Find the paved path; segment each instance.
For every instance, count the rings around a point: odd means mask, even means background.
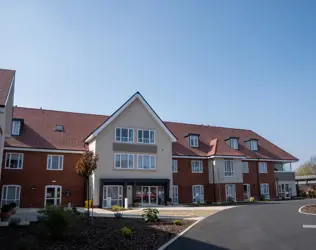
[[[275,202],[259,205],[242,206],[235,208],[222,211],[205,219],[177,240],[167,248],[168,250],[205,249],[232,250],[269,250],[316,249],[316,228],[303,228],[303,225],[316,225],[316,216],[308,215],[304,215],[297,212],[300,207],[306,204],[316,204],[316,199],[312,200]]]

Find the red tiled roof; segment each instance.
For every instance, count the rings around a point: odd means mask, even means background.
[[[5,104],[9,91],[11,84],[12,79],[15,73],[15,71],[11,70],[4,69],[0,69],[0,106],[5,106]]]
[[[257,134],[250,130],[228,128],[169,122],[164,122],[165,124],[177,138],[177,142],[173,143],[173,155],[182,156],[209,156],[213,155],[232,156],[244,156],[248,158],[260,158],[286,160],[297,160],[296,158]],[[108,116],[45,110],[27,108],[15,107],[13,117],[24,119],[24,125],[20,136],[14,136],[6,141],[5,146],[20,147],[27,147],[53,149],[84,150],[84,138],[108,119]],[[186,137],[184,136],[191,134],[200,134],[199,148],[190,148]],[[224,140],[230,137],[239,137],[239,150],[231,149]],[[259,151],[255,152],[248,149],[245,142],[249,138],[254,139],[258,139]],[[65,132],[55,132],[55,125],[64,125]]]

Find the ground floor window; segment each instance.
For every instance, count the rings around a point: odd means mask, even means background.
[[[9,204],[12,202],[16,203],[17,206],[20,206],[20,196],[21,186],[17,185],[3,185],[2,188],[1,205],[1,206],[5,204]]]
[[[270,199],[269,188],[269,184],[263,183],[265,184],[260,184],[260,187],[261,195],[265,196],[266,199]]]
[[[192,186],[192,195],[193,197],[192,196],[193,203],[197,203],[204,202],[204,189],[203,185],[196,185]]]
[[[278,184],[278,196],[281,198],[291,198],[292,196],[292,186],[291,184],[287,184],[283,183],[285,184]]]
[[[45,206],[57,206],[61,205],[62,193],[62,187],[58,185],[50,185],[45,187]]]
[[[173,187],[173,204],[179,204],[179,200],[178,187],[179,186],[175,185]]]
[[[121,185],[105,185],[107,186],[103,186],[103,202],[102,207],[106,208],[110,208],[114,205],[123,206],[123,186]]]
[[[164,190],[164,186],[136,186],[136,200],[140,202],[142,206],[153,205],[164,205],[165,203]]]
[[[230,197],[234,199],[236,202],[236,188],[235,184],[226,184],[225,187],[226,200]]]

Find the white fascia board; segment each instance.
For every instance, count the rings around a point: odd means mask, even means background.
[[[208,157],[198,156],[184,156],[172,155],[172,159],[173,158],[177,159],[175,158],[183,159],[181,158],[196,159],[208,159]]]
[[[231,156],[219,155],[215,155],[213,156],[207,157],[211,159],[216,158],[222,158],[237,159],[246,159],[246,157],[242,156]]]
[[[270,159],[258,158],[252,159],[246,158],[247,161],[260,161],[267,162],[265,161],[273,162],[277,162],[292,163],[299,161],[297,160],[286,160],[274,159]]]
[[[155,120],[168,135],[172,140],[172,142],[176,142],[177,140],[175,137],[166,126],[160,119],[153,111],[152,109],[143,98],[139,93],[137,93],[131,98],[121,107],[95,131],[84,142],[88,143],[94,138],[107,126],[121,114],[137,97],[144,106],[148,112],[152,115]]]
[[[4,150],[19,151],[39,152],[59,153],[67,153],[82,154],[86,152],[86,151],[67,150],[51,149],[47,149],[33,148],[29,148],[11,147],[4,147]]]

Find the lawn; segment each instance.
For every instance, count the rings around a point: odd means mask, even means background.
[[[182,221],[183,225],[175,225],[169,220],[163,220],[159,222],[147,223],[140,219],[131,219],[125,218],[119,219],[95,217],[92,225],[88,225],[84,218],[79,218],[69,226],[62,240],[54,241],[52,240],[46,227],[41,223],[36,222],[32,223],[28,226],[22,226],[14,228],[8,227],[0,227],[0,249],[59,249],[135,249],[139,250],[144,249],[157,249],[194,222],[192,221]],[[130,237],[124,237],[121,230],[125,225],[133,231]]]

